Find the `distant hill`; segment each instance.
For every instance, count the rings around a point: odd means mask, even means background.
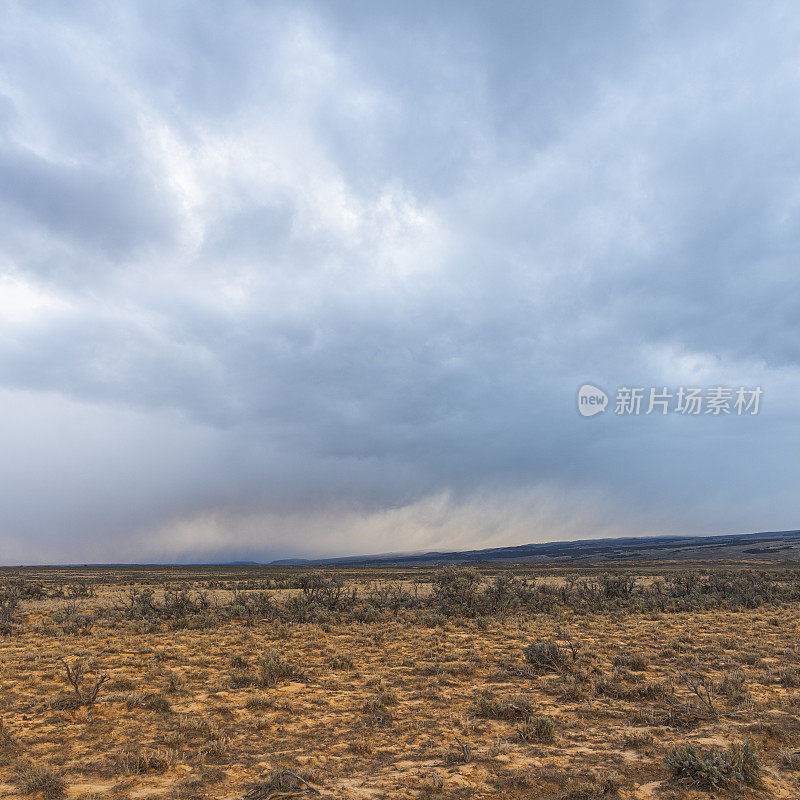
[[[407,554],[368,555],[322,559],[283,559],[270,563],[277,566],[426,566],[451,564],[506,563],[526,563],[612,562],[625,560],[690,559],[715,560],[750,560],[767,561],[800,560],[800,530],[709,536],[676,536],[625,538],[542,543],[477,550]]]

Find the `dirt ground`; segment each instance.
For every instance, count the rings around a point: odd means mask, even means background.
[[[24,599],[12,630],[0,638],[0,797],[139,798],[264,798],[315,796],[326,798],[617,798],[800,797],[800,604],[771,602],[754,609],[687,612],[576,612],[568,608],[545,614],[523,610],[496,616],[442,616],[410,613],[368,622],[286,622],[254,618],[230,619],[213,609],[228,596],[213,595],[212,622],[186,628],[101,614],[82,631],[58,622],[111,609],[124,588],[99,578],[88,597]],[[705,786],[675,773],[664,759],[672,747],[689,743],[708,753],[744,742],[755,748],[760,766],[758,781]],[[543,666],[528,659],[523,649],[536,642],[553,643],[564,663]]]

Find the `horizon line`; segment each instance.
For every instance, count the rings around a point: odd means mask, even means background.
[[[788,529],[779,531],[762,531],[741,533],[711,534],[662,534],[584,539],[555,540],[460,550],[401,551],[392,553],[356,554],[341,556],[323,556],[311,557],[289,556],[268,561],[259,561],[251,559],[236,559],[224,561],[209,561],[95,562],[0,564],[0,569],[59,568],[92,568],[203,567],[271,567],[310,566],[353,561],[373,561],[397,558],[408,558],[441,557],[494,552],[561,545],[577,545],[602,542],[630,542],[635,541],[713,539],[756,537],[761,536],[799,534],[800,529]]]

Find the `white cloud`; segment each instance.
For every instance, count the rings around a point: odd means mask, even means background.
[[[800,361],[794,255],[798,236],[795,122],[797,14],[789,9],[692,8],[676,18],[668,5],[612,4],[577,21],[556,7],[534,15],[527,5],[498,15],[479,5],[383,7],[366,16],[323,2],[298,7],[232,3],[223,14],[211,6],[7,4],[0,62],[0,360],[7,429],[18,463],[0,541],[19,561],[29,531],[39,552],[66,559],[101,542],[106,561],[118,553],[260,552],[278,556],[299,548],[291,531],[304,531],[304,553],[451,547],[606,533],[775,528],[797,514],[794,408]],[[675,421],[582,420],[572,406],[576,386],[589,379],[601,386],[756,383],[765,387],[764,417],[722,429],[709,419],[678,429]],[[61,469],[75,482],[67,499],[54,490]],[[94,479],[107,498],[98,512]],[[23,448],[20,429],[37,443]]]

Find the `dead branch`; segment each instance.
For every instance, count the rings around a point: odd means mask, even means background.
[[[80,659],[76,659],[71,668],[66,659],[62,658],[59,660],[64,664],[68,681],[73,688],[81,704],[88,706],[92,706],[96,700],[101,687],[110,677],[105,674],[101,674],[92,686],[85,692],[81,687],[81,681],[85,671],[84,662]]]

